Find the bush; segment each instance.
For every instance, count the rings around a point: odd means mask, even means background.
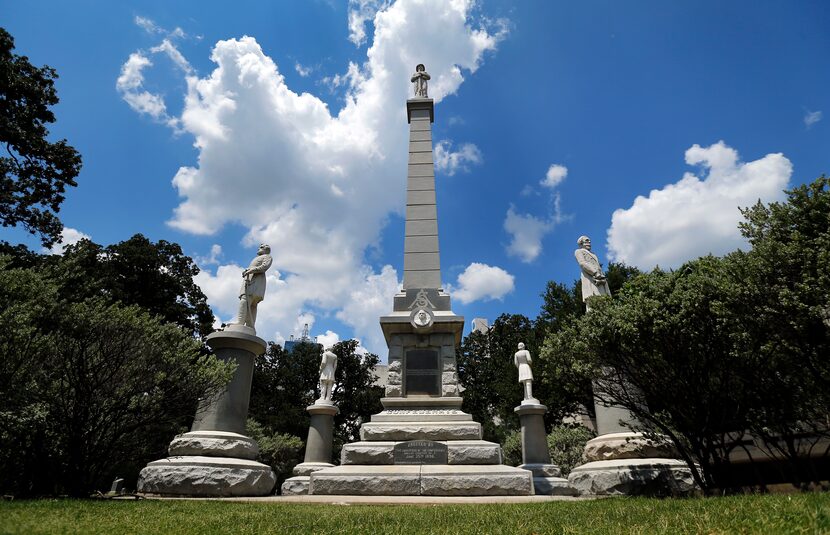
[[[503,463],[510,466],[517,466],[523,463],[522,454],[522,450],[521,431],[513,431],[508,433],[502,443]]]
[[[595,436],[593,432],[583,426],[561,425],[553,428],[547,438],[547,442],[552,462],[557,465],[561,469],[563,477],[567,477],[571,470],[582,463],[582,456],[586,442]]]
[[[277,476],[277,488],[279,488],[284,480],[291,476],[293,468],[303,460],[302,455],[305,443],[299,438],[292,435],[281,433],[269,433],[263,426],[253,419],[249,419],[246,426],[247,434],[259,444],[259,453],[257,460],[262,463],[271,466]]]

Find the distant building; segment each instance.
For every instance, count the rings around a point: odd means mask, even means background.
[[[290,335],[289,339],[285,341],[283,347],[285,351],[290,353],[298,344],[303,343],[311,343],[319,345],[317,342],[317,337],[311,338],[309,335],[309,325],[305,324],[300,338],[295,339],[293,335]]]
[[[482,334],[486,334],[489,330],[489,323],[487,319],[483,318],[475,318],[471,321],[473,326],[472,329],[473,332],[478,332]]]

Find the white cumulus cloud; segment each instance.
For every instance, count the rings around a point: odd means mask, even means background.
[[[552,164],[549,168],[544,179],[540,183],[541,185],[551,189],[555,188],[564,180],[567,175],[568,171],[566,167],[558,164]]]
[[[52,247],[48,249],[43,248],[43,251],[51,254],[55,254],[59,255],[63,253],[66,246],[75,244],[83,239],[92,239],[89,235],[82,232],[76,229],[68,227],[64,227],[61,233],[60,241],[52,245]]]
[[[515,277],[500,267],[490,266],[486,264],[473,262],[458,276],[457,285],[450,287],[453,297],[466,304],[479,300],[488,300],[501,299],[514,289]]]
[[[504,228],[512,237],[507,247],[507,254],[517,257],[524,262],[529,263],[536,259],[542,251],[542,238],[553,229],[553,225],[551,221],[539,218],[530,214],[523,214],[515,212],[515,206],[511,204],[508,209],[504,223]]]
[[[686,164],[699,166],[700,174],[686,172],[681,180],[649,193],[648,197],[638,196],[631,207],[617,210],[613,213],[607,241],[610,259],[646,269],[659,265],[664,268],[674,268],[686,261],[709,253],[719,255],[741,247],[745,243],[736,225],[743,219],[738,208],[752,205],[759,200],[766,202],[782,200],[792,172],[792,163],[782,153],[773,153],[751,162],[741,162],[736,150],[721,141],[708,147],[694,145],[685,152]]]
[[[373,15],[374,37],[363,64],[351,63],[339,89],[345,92],[345,106],[336,114],[316,95],[294,92],[286,83],[278,65],[264,53],[255,38],[248,36],[216,42],[211,57],[216,66],[208,75],[185,74],[188,88],[181,116],[176,119],[182,132],[193,136],[199,159],[178,170],[172,182],[182,200],[168,224],[187,233],[212,235],[229,223],[238,223],[248,230],[242,242],[252,250],[260,242],[271,244],[274,261],[267,297],[260,305],[257,330],[264,334],[289,332],[296,317],[303,312],[331,313],[355,330],[370,351],[381,353],[385,348],[376,317],[389,309],[398,282],[396,270],[386,265],[379,274],[363,263],[365,249],[375,243],[390,212],[402,213],[407,149],[406,99],[411,93],[410,77],[416,64],[425,63],[431,75],[430,92],[436,102],[457,91],[465,76],[481,67],[486,52],[495,50],[504,32],[490,32],[471,15],[472,1],[401,0],[393,4],[379,3]],[[200,283],[216,287],[215,295],[227,302],[209,302],[227,318],[236,305],[219,277],[234,276],[232,291],[238,290],[240,266],[230,265],[200,274]],[[355,301],[381,291],[383,306]],[[139,112],[145,112],[131,103],[129,91],[122,91],[123,98]],[[354,2],[350,10],[368,3]],[[141,78],[132,87],[140,90]]]
[[[452,142],[448,140],[441,140],[434,146],[434,159],[436,170],[445,174],[451,176],[460,171],[465,172],[469,172],[469,166],[475,164],[480,164],[483,159],[480,149],[475,145],[471,143],[462,144],[457,151],[452,151]]]

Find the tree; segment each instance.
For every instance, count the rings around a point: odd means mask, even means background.
[[[288,352],[278,345],[271,342],[264,357],[255,361],[249,417],[262,425],[265,434],[282,433],[306,439],[310,422],[306,408],[318,398],[319,367],[323,348],[319,343],[301,342]],[[338,445],[358,440],[360,425],[382,409],[380,399],[383,395],[383,389],[373,383],[378,379],[373,370],[380,360],[375,354],[367,353],[362,355],[356,352],[358,341],[346,340],[335,344],[331,350],[339,357],[331,398],[340,411],[335,418],[334,442]]]
[[[0,480],[4,492],[24,495],[62,493],[81,496],[104,486],[116,474],[133,480],[144,463],[164,455],[169,439],[191,422],[198,398],[222,388],[230,378],[231,367],[202,352],[202,344],[173,324],[164,324],[136,306],[115,305],[99,297],[72,303],[60,299],[58,286],[43,272],[32,269],[9,268],[7,259],[0,256],[0,349],[3,353],[0,374]]]
[[[49,65],[39,68],[32,65],[27,57],[13,54],[14,40],[6,30],[0,28],[0,143],[5,149],[6,156],[0,156],[0,220],[4,227],[22,225],[28,232],[39,235],[44,246],[50,246],[59,240],[63,226],[57,216],[66,188],[77,186],[75,179],[81,170],[81,156],[64,140],[49,142],[47,124],[55,122],[55,117],[50,108],[59,102],[54,86],[57,73]]]
[[[104,247],[85,239],[66,247],[63,255],[49,255],[43,258],[42,266],[59,282],[62,296],[70,300],[77,300],[95,296],[102,296],[109,301],[139,306],[166,322],[175,323],[192,334],[204,337],[212,332],[214,318],[203,292],[193,279],[200,271],[192,259],[182,253],[180,245],[163,240],[153,243],[141,234],[136,234],[128,240]]]

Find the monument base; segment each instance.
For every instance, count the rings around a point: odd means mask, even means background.
[[[265,496],[271,493],[276,483],[276,477],[270,466],[248,459],[200,456],[174,456],[149,463],[140,473],[138,483],[138,492],[166,496],[232,497],[241,496]]]
[[[310,495],[371,495],[394,496],[482,496],[505,495],[533,495],[533,479],[531,471],[500,465],[343,465],[338,467],[315,472],[310,477]]]
[[[602,461],[620,459],[655,458],[667,458],[672,459],[676,458],[676,453],[672,444],[668,441],[658,441],[644,437],[642,433],[632,432],[621,432],[617,433],[609,433],[593,438],[587,442],[584,451],[585,459],[589,461]]]
[[[692,494],[697,488],[690,469],[686,463],[676,459],[654,458],[644,459],[623,459],[589,462],[572,470],[567,482],[581,494],[594,495],[615,495],[680,496]]]
[[[533,475],[534,488],[535,494],[540,495],[571,496],[576,496],[580,493],[570,485],[568,479],[561,477],[561,471],[559,467],[554,464],[522,464],[518,468],[530,471]]]
[[[330,463],[316,462],[304,462],[295,466],[292,472],[295,476],[284,481],[280,488],[280,495],[306,495],[309,493],[310,475],[315,472],[336,466]]]

